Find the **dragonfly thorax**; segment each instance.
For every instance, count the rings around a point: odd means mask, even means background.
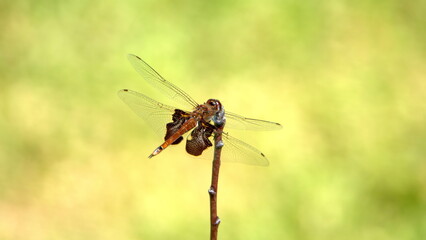
[[[223,109],[222,105],[219,100],[214,99],[210,99],[205,103],[197,106],[193,113],[197,117],[201,120],[202,119],[207,122],[208,122],[215,118],[216,114],[217,114],[222,111],[223,111]]]

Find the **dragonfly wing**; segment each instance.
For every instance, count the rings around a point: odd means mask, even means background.
[[[227,133],[223,133],[222,136],[223,142],[224,140],[223,155],[222,160],[224,161],[244,163],[245,164],[263,166],[268,166],[269,162],[265,155],[256,148],[251,145],[231,136]]]
[[[151,85],[165,95],[173,100],[177,103],[182,105],[191,109],[198,106],[197,102],[191,98],[188,94],[175,85],[165,79],[150,66],[139,57],[132,54],[128,54],[128,59],[138,73]]]
[[[122,89],[117,93],[120,98],[139,116],[145,120],[154,130],[158,134],[163,138],[166,133],[166,123],[172,121],[172,116],[176,108],[171,106],[166,105],[152,99],[141,93],[127,89]]]
[[[253,146],[238,139],[233,137],[226,133],[222,133],[222,138],[224,145],[222,149],[221,157],[221,161],[226,162],[234,162],[246,164],[250,165],[263,166],[268,166],[269,162],[267,158],[263,153]],[[200,158],[211,161],[213,158],[214,150],[214,146],[207,148],[201,155],[194,158]],[[210,140],[213,144],[214,141],[213,136]]]
[[[282,128],[282,125],[278,123],[269,121],[250,118],[247,118],[231,112],[226,112],[226,128],[230,128],[244,130],[278,130]]]

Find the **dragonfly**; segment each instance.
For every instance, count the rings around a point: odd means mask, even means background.
[[[277,130],[283,127],[280,123],[244,117],[234,113],[226,111],[219,100],[215,99],[209,99],[203,104],[199,104],[189,95],[181,89],[172,83],[166,80],[156,71],[138,56],[129,53],[128,59],[138,73],[142,76],[145,81],[165,95],[169,97],[173,102],[184,107],[176,107],[167,105],[159,102],[141,93],[128,89],[123,89],[118,91],[118,95],[136,114],[142,118],[158,133],[164,137],[164,142],[153,151],[149,158],[154,157],[170,146],[179,144],[183,139],[186,134],[186,152],[194,156],[200,156],[211,150],[212,144],[211,140],[216,130],[218,125],[223,124],[222,120],[226,119],[225,127],[247,130]],[[267,156],[251,145],[231,136],[227,133],[223,131],[222,138],[224,146],[222,150],[223,160],[226,161],[243,163],[251,165],[268,166],[269,162]]]

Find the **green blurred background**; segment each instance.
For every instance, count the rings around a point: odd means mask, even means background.
[[[202,102],[209,98],[219,98],[228,109],[246,116],[281,122],[283,130],[271,132],[229,132],[261,149],[269,157],[270,166],[266,168],[231,163],[222,165],[218,199],[219,215],[223,220],[219,229],[219,239],[375,239],[426,239],[426,32],[426,1],[312,1],[143,1],[18,1],[0,2],[0,239],[209,239],[209,203],[207,191],[210,184],[211,162],[187,157],[182,146],[173,147],[151,160],[146,158],[162,140],[115,95],[120,88],[131,88],[163,101],[161,94],[150,90],[126,59],[127,52],[139,55],[164,76]]]

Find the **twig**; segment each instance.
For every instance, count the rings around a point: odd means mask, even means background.
[[[219,225],[221,220],[217,215],[217,196],[218,184],[219,172],[221,161],[221,151],[223,146],[222,135],[223,130],[225,123],[224,120],[221,125],[216,128],[214,136],[214,157],[212,165],[212,178],[211,185],[209,190],[210,202],[210,219],[211,227],[210,240],[217,240],[217,234]]]

